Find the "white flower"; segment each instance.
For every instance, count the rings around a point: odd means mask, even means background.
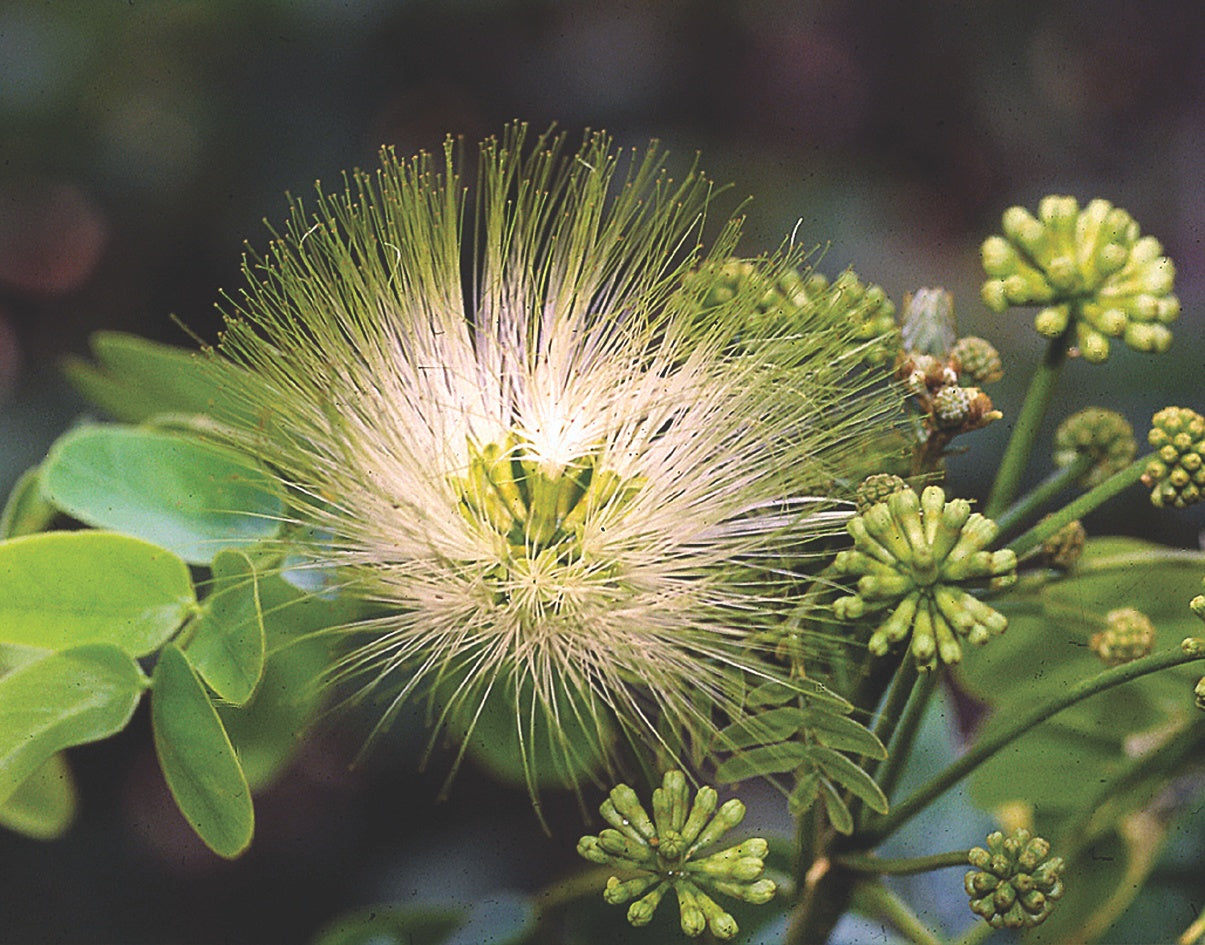
[[[297,204],[287,230],[248,271],[251,285],[234,305],[220,351],[246,369],[230,376],[248,404],[247,416],[227,418],[229,435],[275,468],[296,498],[297,518],[334,538],[307,550],[317,565],[339,569],[351,591],[372,602],[380,615],[347,628],[352,642],[333,676],[359,675],[365,692],[385,686],[393,708],[419,690],[435,690],[439,723],[470,728],[486,698],[513,702],[515,735],[526,760],[540,731],[569,769],[613,750],[617,731],[672,749],[665,732],[697,746],[715,734],[717,719],[740,717],[742,686],[784,676],[763,633],[782,621],[809,538],[837,531],[847,514],[821,495],[844,458],[866,446],[887,399],[860,395],[847,376],[856,359],[854,331],[828,304],[767,329],[763,289],[800,262],[794,250],[755,263],[764,277],[709,308],[707,271],[733,250],[740,225],[729,221],[709,254],[699,246],[711,185],[694,170],[677,183],[664,174],[657,148],[622,158],[597,134],[570,157],[559,138],[543,136],[529,150],[518,127],[482,145],[475,206],[470,209],[449,142],[442,170],[427,154],[402,163],[387,152],[376,175],[356,174],[343,194],[322,197],[312,217]]]

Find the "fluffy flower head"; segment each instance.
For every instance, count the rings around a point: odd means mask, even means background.
[[[271,464],[294,496],[297,519],[325,538],[305,553],[374,607],[376,615],[347,629],[352,643],[333,676],[358,676],[364,693],[382,688],[394,708],[417,690],[434,691],[439,723],[470,731],[483,705],[504,703],[524,759],[548,747],[569,772],[582,758],[608,756],[620,731],[653,745],[672,730],[688,744],[713,736],[716,716],[739,716],[742,685],[780,673],[761,634],[782,618],[807,539],[837,529],[846,514],[821,497],[843,458],[860,449],[888,400],[859,393],[847,375],[858,360],[854,325],[829,306],[796,324],[755,327],[760,296],[752,291],[703,305],[709,286],[687,278],[731,254],[740,224],[729,221],[708,253],[699,242],[712,187],[694,170],[677,182],[665,174],[658,149],[620,156],[602,135],[591,135],[575,155],[554,135],[530,143],[519,127],[481,146],[474,202],[460,176],[457,144],[449,140],[442,161],[425,154],[402,162],[386,151],[376,174],[358,173],[309,213],[300,203],[267,255],[248,264],[249,286],[232,306],[220,348],[246,411],[224,419],[226,435]],[[754,263],[774,279],[794,270],[800,256],[791,249]]]

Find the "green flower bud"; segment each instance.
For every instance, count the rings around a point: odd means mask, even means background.
[[[1114,411],[1090,406],[1070,416],[1057,428],[1055,439],[1054,464],[1061,468],[1067,467],[1085,454],[1091,458],[1092,464],[1078,481],[1083,488],[1091,488],[1130,464],[1136,454],[1136,444],[1132,428],[1122,415]]]
[[[1031,836],[1027,830],[1017,829],[1008,839],[998,830],[987,837],[987,850],[977,847],[968,852],[968,862],[975,868],[964,875],[964,887],[970,899],[971,910],[985,919],[994,928],[1027,928],[1041,924],[1047,917],[1058,899],[1064,894],[1061,876],[1064,865],[1062,858],[1048,858],[1051,846],[1044,839]]]
[[[708,927],[714,936],[726,941],[737,934],[736,921],[704,892],[704,887],[752,903],[767,902],[775,893],[775,884],[764,876],[768,843],[762,838],[750,838],[734,846],[695,858],[745,818],[744,803],[732,798],[717,808],[718,793],[708,785],[700,788],[692,801],[684,773],[674,770],[664,774],[662,784],[653,793],[653,815],[651,819],[632,790],[624,784],[616,786],[599,808],[608,826],[596,836],[581,837],[576,849],[588,861],[637,873],[627,878],[609,877],[603,895],[606,902],[615,905],[630,902],[627,921],[636,926],[648,924],[667,889],[674,888],[678,896],[682,929],[693,937]]]
[[[1082,553],[1086,543],[1086,532],[1080,520],[1074,520],[1046,539],[1041,546],[1041,553],[1046,564],[1050,567],[1065,571],[1071,569]]]
[[[1073,197],[1051,196],[1040,201],[1037,217],[1020,207],[1009,208],[1002,216],[1003,236],[991,236],[982,244],[981,257],[987,278],[980,295],[992,311],[1002,312],[1011,305],[1042,305],[1034,326],[1047,338],[1061,337],[1074,320],[1078,347],[1085,360],[1098,363],[1108,359],[1110,338],[1122,337],[1127,345],[1139,351],[1162,352],[1170,345],[1171,335],[1165,326],[1177,317],[1180,303],[1172,293],[1175,268],[1156,239],[1141,236],[1138,226],[1127,213],[1102,200],[1094,200],[1081,210]]]
[[[1106,628],[1092,636],[1089,644],[1094,653],[1109,666],[1120,665],[1148,655],[1153,650],[1156,632],[1153,622],[1143,613],[1133,608],[1121,608],[1110,611],[1106,616]]]
[[[1200,500],[1205,493],[1205,417],[1190,409],[1177,407],[1167,407],[1154,414],[1148,440],[1158,455],[1147,464],[1142,480],[1151,491],[1151,503],[1157,507],[1169,506],[1183,508]]]
[[[649,924],[666,891],[670,888],[669,883],[663,881],[642,898],[631,904],[627,913],[627,920],[633,927],[640,927]]]
[[[967,432],[978,429],[1003,416],[1002,412],[993,408],[990,398],[976,387],[962,387],[955,385],[949,385],[940,389],[932,398],[931,408],[934,424],[937,429],[948,431]]]
[[[1180,644],[1182,652],[1186,655],[1192,657],[1205,657],[1205,638],[1195,637],[1186,637]]]
[[[1194,690],[1195,700],[1196,704],[1199,709],[1205,710],[1205,675],[1197,683]]]
[[[1008,550],[991,552],[985,549],[996,537],[997,529],[992,521],[972,511],[969,503],[960,499],[947,501],[943,489],[931,485],[918,497],[911,489],[892,493],[886,499],[855,516],[846,525],[855,547],[836,556],[832,568],[839,574],[857,578],[855,594],[835,600],[833,607],[839,620],[855,619],[868,613],[887,612],[867,642],[871,652],[879,656],[911,637],[910,652],[920,669],[933,669],[938,662],[955,663],[961,659],[961,638],[979,645],[1006,629],[1007,620],[960,585],[975,583],[1004,586],[1016,579],[1016,555]]]
[[[949,359],[960,376],[969,380],[976,386],[997,381],[1003,377],[1004,372],[1000,356],[997,350],[990,342],[975,336],[967,336],[957,340],[949,353]]]

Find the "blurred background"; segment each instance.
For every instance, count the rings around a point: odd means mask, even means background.
[[[285,218],[285,193],[309,194],[316,178],[333,184],[344,169],[372,165],[382,143],[404,152],[438,148],[448,132],[476,141],[516,118],[571,132],[604,127],[626,146],[658,138],[685,164],[698,152],[711,177],[734,184],[732,206],[749,194],[747,250],[769,249],[798,227],[797,239],[823,248],[817,266],[832,277],[850,265],[897,300],[920,286],[941,285],[955,293],[961,332],[985,335],[1001,348],[1009,374],[989,391],[1007,419],[967,439],[974,451],[950,462],[954,492],[982,497],[1041,344],[1026,313],[991,316],[978,300],[978,246],[1010,203],[1033,207],[1047,192],[1106,198],[1127,209],[1174,259],[1183,311],[1170,355],[1143,357],[1117,344],[1107,366],[1069,365],[1057,394],[1063,415],[1090,402],[1121,410],[1142,434],[1154,409],[1173,403],[1205,410],[1205,6],[1198,2],[915,0],[905,3],[678,0],[225,0],[30,2],[0,2],[0,485],[5,489],[85,407],[62,381],[55,362],[66,353],[83,353],[94,329],[120,329],[179,344],[192,344],[170,316],[211,338],[220,291],[237,289],[244,241],[263,247],[268,222]],[[159,781],[144,720],[112,743],[73,752],[83,797],[81,820],[66,838],[47,845],[0,835],[0,939],[7,941],[302,941],[342,910],[381,900],[421,900],[434,889],[473,896],[499,873],[521,888],[571,854],[581,822],[572,799],[550,799],[561,836],[543,838],[524,798],[468,774],[455,785],[450,804],[435,804],[440,775],[420,775],[405,731],[353,771],[347,739],[319,738],[257,807],[260,825],[253,851],[236,864],[221,863],[192,839]],[[1205,516],[1153,510],[1136,491],[1088,521],[1089,531],[1143,535],[1196,547]],[[473,849],[471,862],[438,855],[458,847]]]

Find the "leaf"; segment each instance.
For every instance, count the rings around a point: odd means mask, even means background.
[[[40,467],[32,467],[22,474],[13,488],[0,516],[0,540],[43,531],[57,514],[57,510],[45,500],[41,492]]]
[[[265,634],[259,592],[259,584],[252,560],[242,551],[227,550],[217,553],[213,563],[214,584],[212,592],[203,602],[200,615],[191,628],[191,634],[185,649],[191,664],[218,695],[231,704],[242,705],[251,697],[263,674],[265,654]]]
[[[825,778],[820,778],[819,783],[821,794],[824,801],[829,821],[836,830],[845,835],[850,835],[854,827],[853,816],[835,786]]]
[[[811,770],[799,777],[794,788],[789,795],[788,802],[789,811],[793,816],[797,816],[810,808],[814,803],[819,794],[821,777],[817,771]]]
[[[16,790],[0,806],[0,825],[28,837],[39,840],[52,840],[62,835],[70,825],[76,813],[77,795],[71,771],[63,754],[57,753],[51,756],[18,786]]]
[[[220,549],[244,547],[250,543],[279,534],[285,507],[270,474],[251,459],[195,439],[164,431],[117,425],[84,425],[64,435],[52,447],[42,468],[43,490],[51,503],[86,524],[134,535],[171,550],[192,564],[209,564]]]
[[[717,769],[716,776],[719,781],[727,783],[742,781],[749,778],[792,771],[804,761],[809,759],[811,748],[798,742],[782,742],[771,745],[760,746],[739,753],[721,763]]]
[[[126,727],[141,697],[146,679],[133,659],[115,645],[94,644],[47,655],[0,677],[0,802],[7,799],[52,756],[66,748],[103,739]]]
[[[0,542],[0,643],[58,651],[88,643],[116,644],[135,658],[153,652],[174,633],[195,604],[195,593],[186,563],[168,551],[132,537],[103,532],[46,532]]]
[[[442,945],[465,921],[466,909],[418,907],[377,906],[336,919],[320,931],[312,945]]]
[[[881,814],[887,813],[889,806],[887,799],[878,785],[863,769],[842,754],[822,746],[814,745],[807,748],[808,758],[833,780],[862,800],[868,807]]]
[[[716,744],[724,750],[736,750],[790,739],[807,721],[810,716],[806,711],[795,706],[779,706],[727,726],[716,735]]]
[[[87,398],[117,420],[139,422],[164,413],[209,413],[223,396],[211,363],[207,363],[201,353],[158,343],[120,332],[97,332],[91,336],[91,346],[98,362],[95,366],[82,358],[66,358],[63,367],[68,380]]]
[[[184,816],[204,842],[218,855],[231,859],[244,851],[251,841],[254,824],[253,806],[248,785],[225,729],[202,684],[183,652],[171,643],[162,649],[152,677],[151,719],[157,756],[171,792]]]
[[[346,623],[352,614],[349,602],[327,600],[303,593],[275,574],[260,580],[259,591],[267,644],[267,654],[263,675],[250,701],[244,706],[221,705],[217,707],[253,792],[264,788],[283,770],[323,701],[322,677],[329,667],[329,637],[319,632]]]
[[[884,760],[887,756],[887,749],[875,735],[855,720],[844,715],[811,709],[804,724],[810,733],[820,742],[829,748],[856,753],[877,760]]]

